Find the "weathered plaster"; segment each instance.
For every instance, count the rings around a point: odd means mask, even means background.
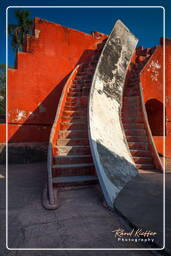
[[[137,174],[137,170],[128,150],[121,124],[120,119],[120,109],[122,102],[122,95],[125,77],[127,68],[137,43],[137,40],[125,26],[121,21],[117,21],[103,50],[96,69],[91,90],[90,97],[89,108],[90,138],[91,148],[94,160],[101,185],[107,202],[112,208],[113,202],[119,192],[130,179]]]
[[[39,38],[40,31],[41,30],[35,29],[35,38]]]
[[[158,81],[159,74],[161,67],[161,66],[158,60],[154,61],[153,59],[150,64],[149,65],[149,66],[147,70],[149,72],[151,72],[151,77],[152,81]]]
[[[11,114],[16,118],[13,118],[12,121],[15,122],[22,122],[24,121],[32,115],[32,112],[30,111],[28,111],[16,109],[17,110],[15,110],[12,112],[14,113],[9,113],[8,117],[9,115],[9,118],[11,118]]]

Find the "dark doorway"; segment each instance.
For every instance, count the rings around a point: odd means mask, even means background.
[[[149,123],[151,130],[153,136],[163,136],[163,103],[156,99],[151,99],[147,101],[145,105],[146,107],[147,114]]]

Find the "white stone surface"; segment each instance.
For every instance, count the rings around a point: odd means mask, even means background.
[[[137,40],[119,20],[115,26],[103,50],[96,69],[90,94],[89,109],[89,134],[91,149],[96,167],[101,186],[105,196],[105,198],[109,206],[113,207],[113,202],[119,192],[130,179],[137,174],[137,171],[133,160],[130,154],[125,138],[124,132],[122,129],[120,118],[120,109],[125,76],[127,68],[137,42]]]

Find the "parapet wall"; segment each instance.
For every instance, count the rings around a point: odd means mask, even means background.
[[[34,36],[27,36],[25,41],[24,48],[26,52],[18,52],[16,63],[17,63],[16,69],[9,69],[8,74],[8,118],[9,130],[8,134],[9,142],[47,142],[49,138],[50,129],[53,123],[54,118],[62,89],[66,81],[69,74],[78,63],[86,62],[92,56],[93,52],[98,46],[107,36],[103,34],[97,33],[91,35],[53,23],[43,20],[35,17]]]

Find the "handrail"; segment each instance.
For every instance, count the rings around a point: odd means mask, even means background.
[[[66,99],[68,91],[71,86],[72,82],[74,79],[79,69],[82,65],[83,64],[80,64],[76,66],[70,75],[63,89],[57,109],[53,125],[51,130],[48,148],[47,166],[48,174],[48,186],[49,200],[50,204],[54,204],[55,199],[54,198],[53,187],[52,176],[53,154],[53,146],[55,141],[56,141],[58,133],[57,134],[57,130],[59,130],[60,122]]]

